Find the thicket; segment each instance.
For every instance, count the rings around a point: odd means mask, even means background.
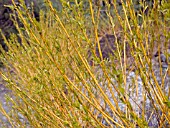
[[[169,39],[170,35],[169,31],[170,5],[167,1],[162,0],[160,4],[158,0],[154,0],[153,4],[151,7],[144,1],[139,2],[140,8],[136,9],[135,3],[129,0],[109,3],[105,0],[105,7],[100,4],[94,4],[92,0],[70,1],[61,0],[62,10],[56,10],[52,5],[50,0],[45,0],[46,7],[45,11],[41,10],[40,13],[39,21],[36,20],[32,12],[28,10],[24,3],[21,2],[20,6],[17,6],[14,1],[10,8],[14,10],[17,15],[12,18],[18,32],[17,34],[11,34],[9,39],[2,35],[8,47],[8,53],[2,50],[1,57],[4,67],[6,71],[0,73],[3,78],[6,82],[6,87],[10,89],[12,97],[8,96],[7,99],[11,104],[13,109],[8,113],[1,107],[1,113],[6,116],[9,122],[12,127],[49,127],[53,128],[58,127],[127,127],[169,127],[170,119],[170,103],[169,99],[170,95],[169,84],[170,73],[169,60]],[[114,40],[110,45],[114,45],[113,54],[110,54],[109,58],[103,58],[102,51],[105,45],[101,45],[101,38],[107,35],[112,35]],[[158,58],[156,62],[154,58],[156,51]],[[103,44],[110,43],[106,39]],[[164,59],[162,60],[161,54],[164,54]],[[17,41],[19,36],[20,42]]]

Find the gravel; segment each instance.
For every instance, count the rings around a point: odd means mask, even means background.
[[[6,97],[6,95],[11,93],[11,91],[7,89],[4,85],[5,84],[1,84],[5,82],[1,79],[3,78],[0,78],[0,84],[1,82],[0,87],[0,101],[2,105],[2,106],[7,113],[9,113],[12,107],[10,106],[5,97]],[[11,126],[9,123],[7,118],[1,113],[0,114],[0,119],[2,122],[0,122],[0,127],[6,127],[10,128]],[[3,122],[5,123],[3,125],[2,121]]]
[[[133,109],[139,116],[139,118],[143,111],[142,108],[144,104],[142,103],[145,103],[145,107],[144,105],[145,111],[145,118],[150,128],[151,127],[157,127],[159,126],[160,116],[162,113],[160,109],[158,109],[158,111],[155,110],[146,90],[144,85],[143,84],[141,77],[137,75],[135,75],[137,74],[133,71],[128,74],[127,74],[125,90],[126,94],[128,94],[128,96],[127,97],[129,102],[130,102]],[[162,69],[162,73],[160,73],[160,66],[156,59],[153,59],[152,61],[154,72],[155,75],[160,87],[161,87],[162,91],[165,92],[165,93],[167,97],[169,92],[170,86],[170,74],[168,74],[168,63],[164,63],[166,62],[165,56],[161,55]],[[106,112],[108,112],[111,117],[115,118],[109,106],[102,100],[101,102],[101,106],[107,106],[106,108]],[[106,93],[109,99],[112,103],[114,105],[115,105],[114,101],[112,97],[111,93],[109,89],[106,89],[105,93]],[[118,103],[120,110],[122,110],[124,113],[126,109],[126,105],[119,100],[119,103]],[[105,84],[102,80],[102,82],[100,82],[101,87],[104,87],[108,85],[108,84],[106,81]],[[115,89],[113,88],[112,87],[112,92],[114,92],[115,97],[118,97],[118,94],[117,94]],[[149,84],[155,85],[154,81],[152,77],[149,78],[151,78],[150,82],[152,82]],[[111,79],[111,80],[114,84],[118,86],[118,85],[114,78]],[[105,119],[102,120],[103,124],[104,124],[107,126],[108,124]],[[104,78],[101,74],[103,74],[101,70],[100,69],[100,78]],[[162,82],[161,74],[164,78],[164,85]],[[155,98],[151,97],[153,100],[154,104],[156,104]],[[170,127],[170,124],[167,123],[167,127]],[[146,94],[145,100],[143,94]],[[157,104],[156,106],[158,108],[159,108]],[[150,74],[149,74],[150,76],[152,75]],[[99,117],[101,116],[100,114]]]

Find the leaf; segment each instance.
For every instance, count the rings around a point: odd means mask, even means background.
[[[164,102],[169,109],[170,107],[170,101],[166,101]]]
[[[125,92],[125,89],[123,88],[124,87],[118,86],[119,91],[122,93],[123,96]]]

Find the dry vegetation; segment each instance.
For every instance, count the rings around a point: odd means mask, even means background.
[[[74,4],[61,0],[63,6],[62,11],[56,11],[52,6],[49,0],[47,0],[47,12],[40,11],[40,22],[36,21],[23,4],[21,8],[27,10],[22,12],[19,6],[13,6],[22,24],[22,28],[15,22],[19,33],[11,35],[11,39],[5,41],[9,49],[8,53],[2,52],[1,57],[4,65],[7,71],[0,71],[1,75],[6,82],[6,87],[12,90],[13,98],[8,98],[12,105],[12,110],[8,113],[1,108],[1,113],[6,116],[11,126],[16,127],[49,127],[53,128],[58,127],[81,127],[130,127],[170,127],[170,91],[169,87],[170,83],[170,69],[169,60],[170,40],[169,25],[170,12],[169,8],[170,4],[164,0],[160,6],[155,0],[154,5],[148,14],[141,10],[136,15],[132,1],[121,2],[122,8],[118,10],[117,2],[113,2],[111,7],[106,1],[105,14],[102,14],[103,11],[101,7],[92,3],[91,0],[78,2],[75,0]],[[18,41],[17,35],[21,38],[22,46]]]

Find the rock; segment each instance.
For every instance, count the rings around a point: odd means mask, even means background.
[[[157,60],[159,63],[159,57],[160,59],[161,65],[163,69],[167,69],[168,67],[168,63],[170,60],[170,55],[169,57],[170,53],[170,46],[169,46],[166,54],[168,54],[168,58],[166,58],[165,52],[164,54],[161,50],[160,52],[157,51],[154,56]]]
[[[119,47],[120,53],[123,58],[124,53],[123,48],[124,43],[123,45],[123,37],[122,39],[121,34],[117,34],[115,39],[115,35],[111,34],[105,34],[99,41],[101,51],[103,59],[106,60],[110,60],[111,56],[115,56],[113,57],[117,56],[118,51],[117,51],[118,49],[116,48]],[[132,56],[131,55],[129,48],[130,50],[130,44],[129,46],[128,42],[126,42],[126,46],[125,50],[126,52],[126,56],[128,57]],[[96,59],[93,59],[92,54],[92,53],[89,49],[88,53],[89,54],[88,57],[88,59],[91,66],[94,62],[92,62]],[[97,42],[95,45],[95,53],[97,57],[101,59],[99,49]],[[118,57],[116,57],[115,60],[116,62],[118,59]],[[118,46],[117,46],[116,41],[116,37],[117,39]]]
[[[110,54],[114,55],[114,50],[116,50],[115,41],[115,36],[113,35],[105,34],[107,35],[103,36],[101,40],[99,41],[102,54],[104,59],[106,58],[110,58],[109,57]],[[97,45],[96,43],[96,54],[99,58],[100,57],[99,50],[98,46]]]

